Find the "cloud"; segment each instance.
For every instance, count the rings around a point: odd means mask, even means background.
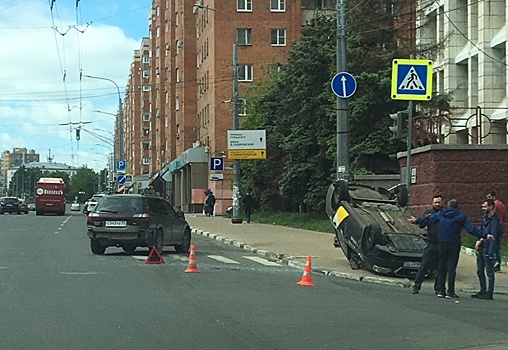
[[[97,109],[116,114],[118,103],[117,88],[109,81],[80,77],[80,70],[84,74],[111,79],[118,85],[122,99],[134,51],[141,45],[138,40],[127,37],[122,28],[101,23],[77,26],[73,8],[74,2],[60,3],[58,18],[52,19],[47,0],[30,0],[11,7],[0,6],[0,45],[3,49],[0,59],[0,119],[1,151],[19,147],[34,149],[41,154],[41,160],[45,160],[49,148],[55,156],[54,161],[76,165],[95,162],[95,158],[85,151],[100,141],[83,132],[79,147],[73,136],[74,129],[79,121],[90,121],[94,123],[82,126],[90,129],[97,128],[113,131],[114,117],[92,112]],[[58,125],[65,123],[75,123],[70,125]],[[71,6],[67,10],[62,5]],[[52,30],[53,20],[56,26]]]

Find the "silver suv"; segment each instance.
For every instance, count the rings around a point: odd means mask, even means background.
[[[125,252],[133,252],[138,247],[156,247],[161,255],[164,246],[174,246],[177,253],[187,253],[190,247],[191,237],[191,230],[189,224],[177,214],[169,202],[159,197],[134,194],[127,194],[123,195],[111,195],[103,197],[97,204],[94,210],[87,216],[87,233],[91,241],[91,253],[102,255],[109,246],[121,247]]]

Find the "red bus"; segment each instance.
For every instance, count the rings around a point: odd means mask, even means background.
[[[35,193],[35,203],[36,215],[43,215],[47,213],[55,213],[58,215],[64,215],[66,206],[65,197],[65,184],[63,178],[40,178],[36,184]]]

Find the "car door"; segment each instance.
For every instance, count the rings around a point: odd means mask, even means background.
[[[177,213],[174,209],[169,202],[163,200],[165,209],[165,215],[167,219],[171,224],[171,244],[177,244],[181,243],[183,237],[185,226],[185,221],[178,217]]]

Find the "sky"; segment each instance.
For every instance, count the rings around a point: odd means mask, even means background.
[[[141,38],[148,36],[148,22],[152,0],[0,0],[0,45],[2,52],[0,56],[0,152],[18,147],[31,149],[40,154],[40,161],[48,161],[49,155],[56,162],[80,167],[84,165],[97,171],[107,167],[108,156],[113,150],[114,116],[118,109],[118,91],[114,84],[118,85],[123,100],[134,51],[140,48]],[[110,79],[114,82],[84,77],[80,78],[80,71],[85,75]],[[75,128],[82,127],[80,142],[75,140]]]

